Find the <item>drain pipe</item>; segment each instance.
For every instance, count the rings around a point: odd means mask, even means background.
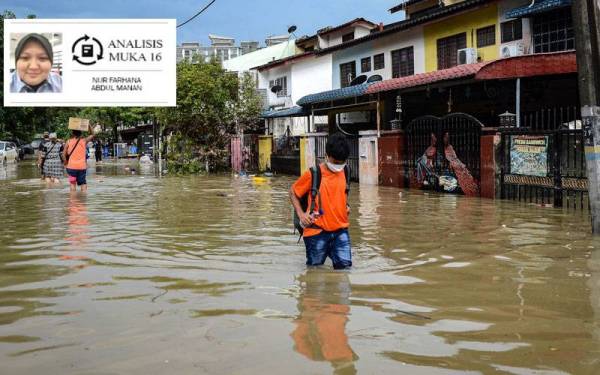
[[[516,84],[516,127],[520,129],[521,117],[521,79],[517,77]]]

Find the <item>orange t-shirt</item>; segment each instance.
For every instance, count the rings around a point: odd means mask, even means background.
[[[70,155],[66,168],[70,169],[79,170],[83,170],[87,169],[86,156],[86,141],[83,137],[77,144],[77,138],[72,138],[67,141],[66,148],[67,155]]]
[[[344,172],[335,173],[330,171],[324,164],[320,165],[322,176],[319,190],[323,207],[319,207],[319,198],[316,199],[315,210],[323,209],[323,215],[316,219],[314,224],[326,231],[334,231],[349,227],[348,218],[346,188],[346,180]],[[312,186],[311,171],[306,171],[292,186],[293,190],[297,197],[302,197],[309,192],[308,206],[309,208],[311,203],[310,190]],[[317,228],[306,228],[303,236],[308,237],[319,234],[322,230]]]

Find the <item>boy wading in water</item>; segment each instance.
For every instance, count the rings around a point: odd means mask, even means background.
[[[327,257],[331,258],[334,269],[346,269],[352,266],[350,237],[348,231],[349,224],[348,219],[349,206],[347,204],[347,172],[346,164],[350,151],[349,145],[344,135],[339,132],[330,136],[326,145],[327,162],[318,166],[321,179],[314,193],[313,176],[319,176],[318,170],[305,172],[292,186],[290,190],[290,198],[294,209],[303,228],[303,236],[306,249],[306,265],[311,266],[323,265]],[[308,202],[306,210],[302,208],[301,199],[308,194]],[[313,195],[315,196],[313,205]]]

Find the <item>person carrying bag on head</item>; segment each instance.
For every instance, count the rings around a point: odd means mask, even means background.
[[[67,174],[69,175],[70,191],[76,191],[76,186],[80,186],[81,192],[87,192],[87,186],[86,176],[87,166],[87,143],[94,139],[94,135],[90,126],[89,130],[91,134],[87,137],[83,136],[81,131],[77,130],[71,130],[71,137],[67,142],[63,152],[63,160],[65,160]]]

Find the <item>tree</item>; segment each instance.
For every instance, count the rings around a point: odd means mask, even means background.
[[[224,71],[216,61],[207,62],[199,61],[195,63],[183,62],[177,65],[177,107],[158,108],[156,112],[158,120],[166,130],[173,133],[169,146],[168,161],[170,170],[177,173],[197,172],[202,169],[212,170],[223,169],[227,165],[228,148],[231,135],[245,127],[254,125],[260,112],[260,99],[255,90],[250,89],[254,84],[249,76],[239,81],[237,75]]]

